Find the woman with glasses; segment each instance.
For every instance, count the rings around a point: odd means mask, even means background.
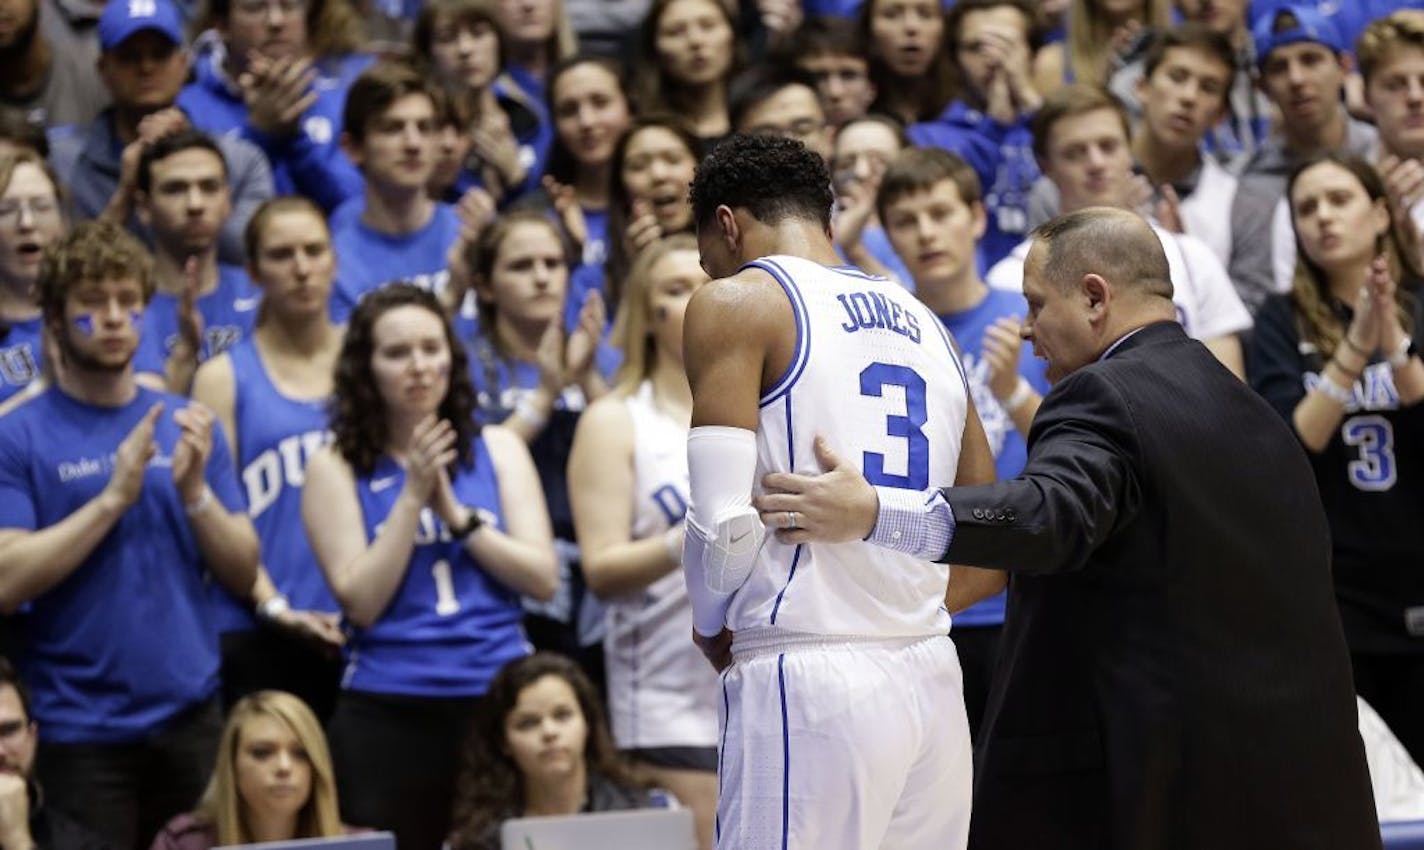
[[[374,59],[363,50],[362,20],[348,0],[213,0],[199,29],[203,31],[193,46],[193,81],[182,90],[177,102],[197,129],[214,134],[236,133],[261,148],[272,166],[276,195],[303,194],[315,200],[328,215],[347,198],[361,196],[362,184],[360,174],[340,149],[342,111],[351,83]]]
[[[43,356],[41,309],[36,299],[35,286],[45,248],[65,232],[57,179],[43,159],[33,152],[24,150],[0,159],[0,404],[18,394],[41,376]]]

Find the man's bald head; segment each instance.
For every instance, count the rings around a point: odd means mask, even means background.
[[[1120,295],[1130,293],[1172,299],[1173,293],[1169,266],[1162,244],[1148,223],[1138,215],[1121,209],[1105,207],[1089,207],[1054,219],[1036,229],[1028,261],[1040,263],[1045,278],[1064,290],[1074,287],[1086,274],[1096,274],[1109,281]]]

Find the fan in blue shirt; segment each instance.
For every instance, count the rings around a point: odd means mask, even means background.
[[[226,441],[209,410],[135,384],[132,362],[144,303],[152,288],[147,251],[116,224],[84,223],[53,247],[37,284],[47,326],[64,358],[54,385],[0,419],[0,611],[16,614],[21,636],[19,666],[35,697],[33,714],[49,741],[88,747],[88,772],[101,773],[125,791],[123,804],[89,799],[88,777],[71,770],[47,781],[46,794],[61,809],[82,811],[91,806],[131,806],[132,825],[142,811],[162,800],[193,799],[201,792],[207,756],[179,750],[175,738],[157,735],[212,699],[218,684],[217,638],[208,620],[207,576],[233,588],[251,587],[258,559],[258,539],[245,515]],[[163,772],[145,769],[155,759],[173,762]]]
[[[198,131],[183,130],[156,141],[146,148],[138,165],[135,211],[154,238],[154,273],[157,289],[145,318],[139,362],[166,364],[168,389],[186,395],[197,365],[241,340],[251,332],[259,312],[260,295],[240,268],[218,264],[217,237],[232,211],[224,157],[211,137]]]
[[[180,92],[177,102],[197,128],[216,134],[235,134],[261,148],[271,165],[277,195],[305,194],[330,213],[344,200],[361,194],[361,175],[341,150],[342,112],[350,85],[375,59],[359,50],[363,41],[361,21],[346,0],[303,2],[296,0],[216,0],[208,5],[208,29],[193,46],[193,80]]]
[[[251,593],[232,594],[221,588],[213,588],[214,624],[221,637],[224,701],[229,704],[256,690],[278,689],[299,695],[322,720],[330,715],[340,677],[340,648],[345,641],[337,625],[337,605],[319,569],[299,517],[306,461],[329,442],[327,411],[343,331],[329,321],[328,304],[336,264],[322,211],[309,198],[287,197],[272,200],[258,209],[250,225],[249,268],[265,295],[261,320],[250,338],[203,364],[194,379],[193,398],[213,410],[231,441],[247,507],[262,543],[263,565]],[[258,620],[277,628],[259,628]]]
[[[0,402],[4,402],[40,377],[42,368],[41,313],[34,291],[45,247],[63,235],[65,226],[59,199],[57,178],[37,153],[23,152],[0,163]]]
[[[440,294],[449,283],[448,252],[460,236],[460,221],[453,208],[432,200],[426,190],[436,163],[437,109],[428,84],[416,71],[402,64],[381,62],[364,71],[352,86],[344,114],[348,152],[366,178],[359,216],[333,228],[333,247],[338,260],[338,280],[331,307],[333,320],[343,323],[364,295],[390,282],[406,282]],[[456,324],[461,335],[474,334],[473,316],[465,316]]]
[[[974,403],[994,457],[999,477],[1015,476],[1026,463],[1026,436],[1038,401],[1048,390],[1044,362],[1031,357],[1017,330],[1028,309],[1023,294],[990,289],[975,268],[975,244],[985,231],[987,215],[974,170],[962,159],[940,148],[914,148],[904,151],[885,171],[877,201],[890,239],[914,277],[917,297],[939,316],[959,346]],[[1004,618],[1004,594],[999,593],[954,616],[954,628],[965,676],[966,704],[973,730],[984,708],[998,629]]]
[[[980,242],[980,271],[989,269],[1021,242],[1028,232],[1029,191],[1040,173],[1034,154],[1029,121],[1042,102],[1029,73],[1032,55],[1039,45],[1031,6],[1021,0],[962,0],[946,18],[947,38],[965,84],[964,99],[952,101],[936,119],[911,126],[906,132],[913,145],[939,147],[958,155],[974,168],[982,188],[987,216],[986,232]]]

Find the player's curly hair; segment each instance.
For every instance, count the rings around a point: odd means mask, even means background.
[[[437,414],[451,423],[456,435],[455,445],[460,466],[473,464],[473,441],[480,431],[473,415],[476,399],[469,374],[466,351],[456,336],[436,296],[414,285],[398,283],[385,286],[364,296],[352,313],[335,369],[333,398],[328,412],[336,449],[359,476],[369,476],[387,448],[388,426],[384,401],[380,396],[371,367],[375,344],[373,329],[375,322],[390,310],[404,306],[417,306],[430,311],[442,320],[451,358],[448,388]]]
[[[694,217],[699,229],[710,224],[719,205],[745,209],[760,222],[774,224],[790,217],[818,222],[829,231],[833,198],[828,170],[822,157],[808,150],[801,142],[772,135],[738,135],[730,137],[715,148],[698,166],[690,191]]]
[[[495,675],[477,711],[464,747],[453,809],[453,824],[448,844],[454,850],[485,850],[491,834],[506,819],[520,816],[525,809],[524,780],[508,748],[505,724],[523,690],[548,675],[562,680],[572,688],[588,730],[583,755],[589,779],[597,775],[628,788],[642,787],[619,756],[607,723],[600,697],[590,680],[574,662],[556,653],[540,652],[509,662]]]

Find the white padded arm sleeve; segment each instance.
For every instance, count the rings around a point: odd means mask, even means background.
[[[745,429],[720,426],[698,426],[688,434],[688,453],[691,504],[686,518],[683,567],[697,633],[713,637],[722,630],[732,595],[740,588],[750,574],[765,537],[765,529],[750,502],[756,467],[755,433]]]

